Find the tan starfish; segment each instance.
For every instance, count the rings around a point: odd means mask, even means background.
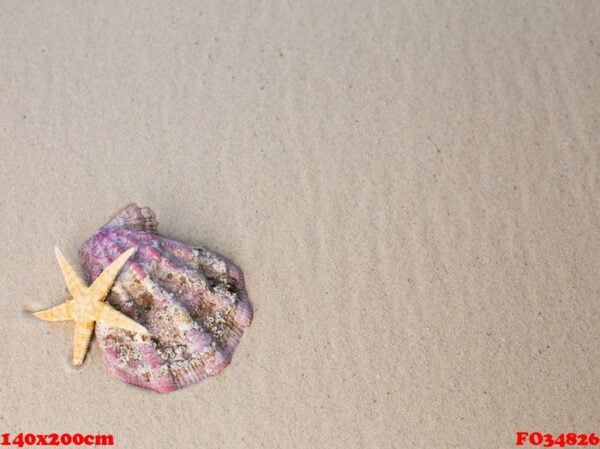
[[[119,272],[131,255],[135,252],[137,248],[131,248],[124,252],[105,269],[89,287],[80,279],[59,249],[55,247],[55,252],[68,289],[73,299],[59,305],[43,311],[32,313],[38,318],[48,321],[64,321],[71,320],[75,321],[73,359],[73,365],[80,365],[85,358],[95,321],[101,321],[112,326],[143,334],[148,334],[143,326],[114,309],[104,300],[110,291]]]

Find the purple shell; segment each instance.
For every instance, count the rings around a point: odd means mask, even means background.
[[[92,282],[117,256],[130,247],[136,247],[137,251],[122,269],[107,299],[113,307],[146,327],[150,335],[145,336],[97,322],[95,330],[108,369],[117,377],[127,383],[161,392],[169,392],[198,382],[223,370],[229,363],[244,330],[252,320],[252,307],[248,300],[241,270],[228,260],[204,249],[161,237],[156,234],[157,224],[153,210],[129,204],[80,247],[79,253],[88,281]]]

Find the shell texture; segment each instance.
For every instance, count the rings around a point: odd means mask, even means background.
[[[124,382],[163,393],[172,391],[198,382],[223,370],[230,362],[244,330],[252,320],[252,309],[246,293],[241,270],[230,261],[201,247],[195,247],[157,235],[157,222],[153,210],[129,204],[80,247],[79,255],[89,282],[93,281],[124,250],[133,247],[138,249],[121,270],[107,299],[113,307],[146,328],[150,335],[144,335],[97,322],[95,331],[109,371]]]

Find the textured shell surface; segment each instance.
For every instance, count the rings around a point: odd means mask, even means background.
[[[80,247],[79,256],[90,283],[115,259],[128,248],[134,247],[138,249],[120,272],[107,299],[113,307],[142,325],[148,330],[149,335],[142,335],[98,322],[95,331],[109,371],[124,382],[160,392],[169,392],[201,381],[222,371],[229,363],[244,331],[252,319],[252,308],[247,296],[241,270],[230,261],[208,250],[161,237],[157,233],[157,222],[153,210],[130,203]]]

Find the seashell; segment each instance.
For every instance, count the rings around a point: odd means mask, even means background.
[[[150,208],[141,208],[132,203],[124,208],[80,247],[79,253],[88,281],[92,282],[118,255],[128,248],[135,247],[137,251],[122,268],[107,299],[113,307],[146,328],[150,335],[143,335],[97,322],[95,331],[109,371],[124,382],[163,393],[172,391],[201,381],[222,371],[230,362],[245,328],[251,324],[252,308],[248,299],[241,270],[230,261],[202,247],[196,247],[158,236],[155,213]]]

